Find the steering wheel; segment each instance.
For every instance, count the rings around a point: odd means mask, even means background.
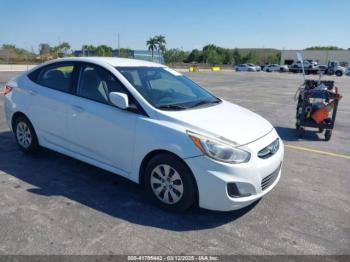
[[[158,93],[158,95],[159,99],[168,98],[174,98],[175,96],[175,90],[171,88],[165,91],[161,92]]]

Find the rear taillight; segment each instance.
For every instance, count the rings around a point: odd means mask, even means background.
[[[14,89],[10,86],[8,85],[5,85],[4,89],[3,87],[3,94],[6,95],[12,91]]]

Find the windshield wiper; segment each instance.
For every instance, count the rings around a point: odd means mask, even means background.
[[[161,109],[177,110],[183,110],[188,108],[180,105],[174,104],[169,104],[167,105],[161,105],[156,108]]]
[[[196,107],[207,104],[212,104],[219,103],[222,101],[218,99],[216,100],[211,101],[205,100],[203,100],[196,103],[189,108],[192,108]]]

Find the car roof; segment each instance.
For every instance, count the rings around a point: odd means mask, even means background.
[[[108,64],[114,67],[165,67],[165,65],[160,64],[152,62],[141,60],[125,58],[111,57],[71,57],[67,58],[63,58],[52,60],[51,59],[50,63],[59,62],[70,62],[68,61],[77,62],[82,62],[103,63]]]

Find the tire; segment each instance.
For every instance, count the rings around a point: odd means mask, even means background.
[[[20,150],[24,152],[25,153],[32,153],[37,151],[39,147],[37,136],[35,131],[31,123],[27,118],[23,116],[20,116],[15,119],[14,123],[13,130],[18,147],[19,146]]]
[[[336,76],[341,77],[343,74],[343,72],[341,71],[336,71],[335,74]]]
[[[325,141],[329,141],[332,135],[332,130],[326,130],[325,135]]]
[[[197,199],[197,189],[195,180],[190,170],[183,162],[173,155],[167,154],[159,154],[152,158],[147,165],[145,172],[145,186],[147,193],[153,202],[159,206],[168,210],[178,212],[182,212],[190,208],[194,204]]]
[[[305,129],[297,125],[296,128],[296,133],[298,138],[302,138],[303,137],[305,133]]]

